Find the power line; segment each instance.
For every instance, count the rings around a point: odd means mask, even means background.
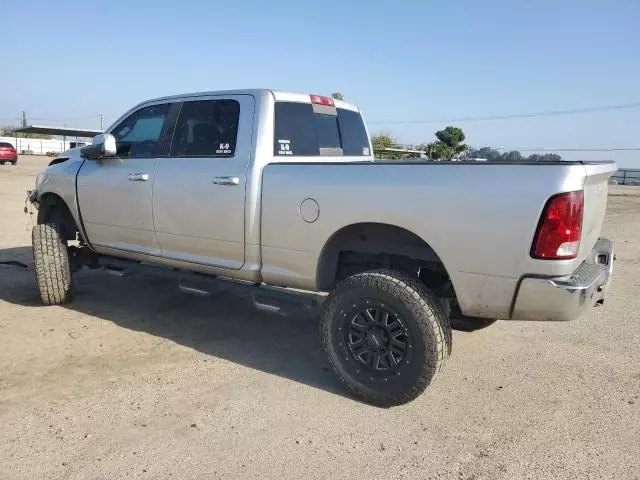
[[[610,111],[615,110],[630,109],[640,107],[640,103],[624,104],[574,109],[552,110],[529,113],[518,113],[499,115],[486,115],[436,119],[408,120],[373,121],[368,123],[372,125],[381,124],[419,124],[436,123],[459,122],[487,121],[498,120],[556,116]]]
[[[607,152],[630,151],[640,151],[640,148],[559,148],[555,149],[551,148],[510,148],[502,147],[496,148],[490,147],[494,150],[505,151],[513,151],[536,152]]]
[[[455,117],[449,118],[405,120],[384,120],[366,122],[370,125],[413,124],[443,123],[452,122],[466,122],[487,121],[530,118],[545,117],[580,114],[585,113],[594,113],[618,110],[640,108],[640,102],[623,104],[573,109],[551,110],[527,113],[517,113],[498,115],[486,115]],[[79,117],[53,118],[47,117],[31,117],[32,120],[44,121],[81,120],[92,118],[89,116],[81,116]],[[0,120],[4,121],[9,119],[8,117]]]

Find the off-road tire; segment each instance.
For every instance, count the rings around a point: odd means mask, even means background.
[[[355,397],[367,403],[381,407],[390,407],[410,402],[421,394],[444,365],[451,352],[451,327],[438,299],[418,278],[398,271],[381,270],[357,274],[340,282],[324,302],[320,322],[321,338],[330,366],[340,383]],[[407,350],[405,355],[395,367],[387,369],[388,375],[381,374],[371,367],[363,368],[363,360],[354,356],[348,334],[342,330],[353,324],[352,318],[358,317],[359,305],[365,304],[366,309],[369,302],[394,312],[401,318],[406,334],[405,338],[413,343]]]
[[[32,232],[32,239],[34,266],[37,285],[42,302],[46,305],[61,305],[68,302],[71,298],[72,288],[71,271],[66,242],[61,232],[60,225],[53,223],[34,225]]]

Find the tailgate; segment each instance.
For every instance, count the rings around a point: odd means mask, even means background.
[[[579,258],[584,259],[592,249],[599,237],[606,211],[608,190],[608,180],[617,170],[617,165],[613,162],[608,163],[589,163],[584,165],[586,172],[586,176],[584,186],[584,213]]]

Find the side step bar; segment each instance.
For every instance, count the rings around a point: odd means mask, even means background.
[[[118,277],[125,277],[131,274],[132,272],[131,270],[125,267],[118,266],[110,264],[108,264],[103,267],[105,272],[111,275]]]
[[[179,290],[184,293],[196,296],[205,297],[225,292],[234,293],[241,297],[249,297],[255,309],[283,316],[312,315],[319,313],[319,309],[326,297],[320,294],[309,292],[265,285],[222,277],[218,277],[184,271],[141,262],[132,261],[103,257],[100,263],[106,273],[122,278],[138,272],[162,276],[166,278],[177,279]]]
[[[223,292],[232,292],[240,296],[249,296],[255,309],[283,316],[292,316],[308,314],[312,314],[317,311],[324,300],[324,296],[300,291],[293,291],[289,289],[249,283],[240,283],[233,281],[211,277],[188,274],[180,278],[178,285],[181,292],[201,297],[208,296]]]
[[[274,287],[268,287],[264,286],[255,289],[252,295],[253,306],[258,310],[285,316],[292,316],[319,313],[319,310],[325,298],[323,296],[284,289],[278,289]]]

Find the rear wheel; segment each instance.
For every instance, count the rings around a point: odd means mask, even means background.
[[[4,165],[5,163],[5,161],[0,161],[0,165]]]
[[[11,162],[14,167],[17,163],[17,161],[13,161]]]
[[[339,381],[356,397],[370,404],[386,407],[407,403],[421,394],[444,364],[451,351],[451,331],[448,320],[436,296],[416,278],[397,271],[376,271],[357,274],[342,281],[329,296],[324,304],[321,321],[322,342],[330,364]]]
[[[46,305],[60,305],[68,302],[71,298],[72,283],[71,278],[71,270],[66,241],[59,224],[53,223],[34,225],[32,232],[32,241],[35,272],[37,285],[42,302]]]

